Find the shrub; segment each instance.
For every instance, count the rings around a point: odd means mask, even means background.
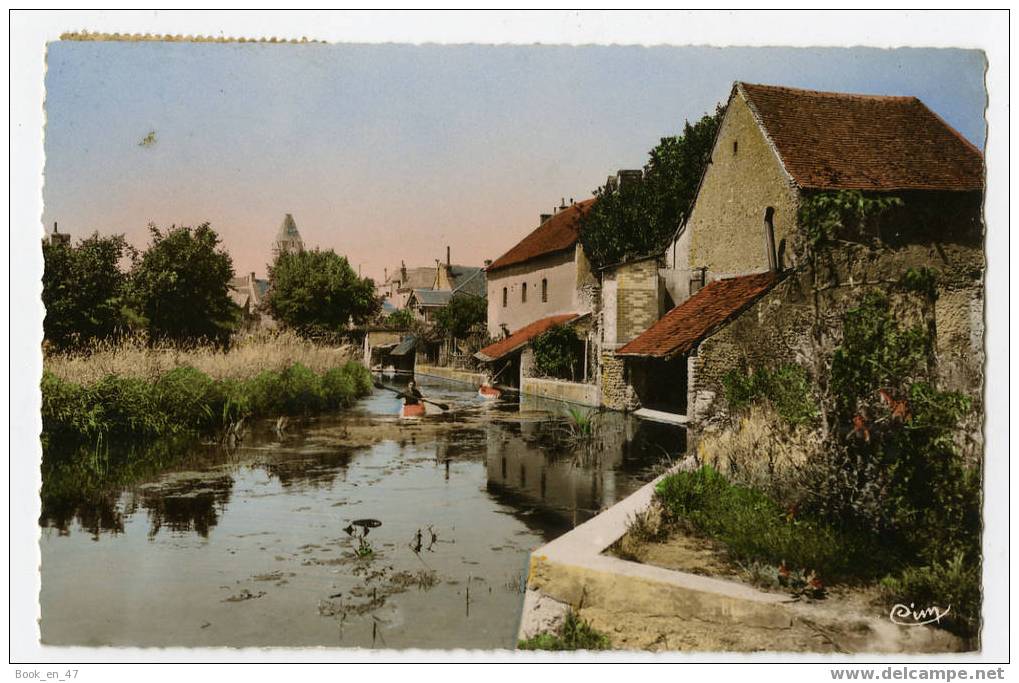
[[[544,633],[533,636],[526,640],[519,640],[518,649],[525,650],[541,650],[562,651],[585,650],[606,650],[611,648],[611,641],[607,635],[596,630],[588,623],[580,619],[571,611],[567,615],[563,624],[557,633]]]
[[[574,369],[580,359],[578,349],[580,341],[574,328],[563,325],[555,325],[534,339],[532,345],[536,369],[543,375],[564,379],[572,379]]]
[[[948,614],[936,624],[963,637],[973,637],[979,633],[981,597],[980,591],[981,579],[981,562],[967,561],[963,553],[957,553],[945,562],[936,562],[927,566],[905,568],[898,577],[887,576],[881,583],[882,596],[890,609],[894,604],[915,605],[921,609],[935,604],[943,610],[950,608]]]
[[[818,406],[811,394],[811,385],[806,371],[798,365],[784,365],[774,370],[759,369],[749,374],[738,370],[730,370],[722,378],[725,396],[732,411],[740,411],[757,401],[767,401],[784,420],[792,425],[801,425],[814,422],[819,415]]]
[[[216,426],[220,421],[223,405],[226,399],[223,386],[197,369],[187,366],[180,366],[160,377],[155,386],[156,400],[159,408],[165,415],[168,422],[178,429],[194,431],[203,431]]]
[[[692,472],[679,472],[663,479],[656,487],[656,495],[670,517],[686,521],[697,531],[725,544],[730,555],[739,562],[762,561],[777,565],[784,562],[793,567],[815,570],[827,578],[877,574],[881,571],[876,565],[879,554],[873,553],[873,545],[862,536],[844,533],[834,527],[819,521],[798,515],[795,509],[785,509],[759,490],[731,484],[709,465]]]
[[[265,370],[249,380],[214,380],[195,368],[182,366],[164,374],[153,383],[141,378],[109,375],[86,387],[62,379],[45,370],[41,385],[44,446],[55,440],[94,444],[107,438],[127,438],[142,440],[170,435],[209,433],[249,415],[297,415],[350,406],[356,398],[368,394],[372,387],[370,373],[358,363],[351,361],[320,376],[302,364],[296,363],[281,371]]]
[[[142,379],[109,375],[87,389],[87,400],[92,404],[101,408],[106,433],[114,437],[126,436],[130,435],[145,438],[155,437],[172,431],[173,426],[161,410],[152,384]]]

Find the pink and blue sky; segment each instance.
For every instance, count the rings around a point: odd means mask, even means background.
[[[147,225],[211,223],[220,234],[238,272],[265,272],[272,241],[285,213],[293,213],[306,244],[334,249],[374,278],[395,264],[430,265],[451,245],[454,262],[477,265],[497,257],[536,226],[538,218],[562,198],[585,198],[616,169],[642,167],[649,148],[726,99],[734,80],[849,92],[917,96],[981,149],[985,142],[984,56],[980,51],[933,49],[841,49],[618,47],[323,45],[61,41],[48,45],[46,85],[44,224],[79,237],[92,233],[122,233],[139,248],[148,242]],[[154,143],[139,144],[153,130]]]

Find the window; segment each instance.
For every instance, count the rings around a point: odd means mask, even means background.
[[[738,141],[734,140],[732,145],[733,155],[737,155],[738,151]]]
[[[523,283],[522,285],[521,292],[521,301],[522,303],[526,303],[527,299],[527,283]]]
[[[548,286],[547,279],[543,278],[541,282],[541,299],[543,303],[548,302]]]
[[[502,290],[502,307],[506,307],[508,303],[508,290],[505,286]]]

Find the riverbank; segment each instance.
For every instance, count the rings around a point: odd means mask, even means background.
[[[98,445],[111,440],[141,441],[190,434],[199,436],[236,434],[248,418],[309,415],[346,407],[372,390],[370,371],[352,359],[356,352],[352,347],[321,347],[288,334],[245,338],[225,353],[209,347],[183,349],[168,347],[147,348],[136,342],[96,349],[89,355],[55,355],[45,358],[42,391],[43,448],[52,442]]]
[[[868,652],[899,653],[968,651],[974,644],[934,627],[911,628],[890,620],[886,606],[874,604],[872,591],[831,589],[823,600],[804,594],[793,597],[788,590],[763,590],[734,568],[726,548],[700,537],[668,535],[653,549],[646,540],[634,538],[657,512],[659,488],[682,472],[680,465],[579,527],[532,552],[519,640],[533,644],[542,633],[559,633],[569,617],[606,637],[609,649],[663,651],[783,651],[837,653]]]

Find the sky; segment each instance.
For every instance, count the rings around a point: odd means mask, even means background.
[[[566,198],[585,199],[617,169],[643,167],[651,147],[726,100],[734,80],[834,91],[916,96],[981,149],[985,141],[984,55],[976,50],[658,47],[448,46],[59,41],[49,44],[47,52],[44,203],[43,224],[79,238],[92,233],[122,233],[138,248],[148,245],[147,225],[194,225],[208,221],[220,235],[237,272],[264,275],[274,239],[286,213],[292,213],[307,247],[333,248],[364,274],[381,280],[385,267],[434,265],[451,246],[453,262],[473,266],[498,257],[538,225],[538,217]]]

